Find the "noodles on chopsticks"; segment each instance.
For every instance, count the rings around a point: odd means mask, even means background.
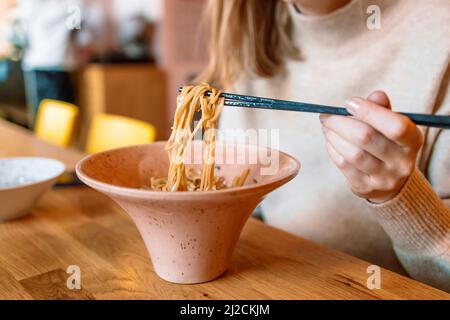
[[[170,191],[207,191],[224,189],[228,187],[224,178],[215,176],[215,150],[217,131],[217,124],[224,105],[224,98],[220,97],[221,91],[214,88],[205,83],[197,86],[185,86],[177,98],[177,105],[171,134],[166,146],[169,157],[169,169],[167,179],[163,178],[151,178],[151,189],[155,190]],[[201,170],[192,168],[187,170],[185,166],[185,159],[191,143],[195,136],[200,130],[204,130],[203,143],[203,165]],[[241,176],[234,178],[231,187],[242,186],[245,182],[250,170],[245,169]],[[196,112],[201,112],[201,117],[195,128],[191,128]],[[210,94],[206,95],[209,90]]]

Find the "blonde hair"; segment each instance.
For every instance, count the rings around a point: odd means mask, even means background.
[[[205,20],[209,39],[209,64],[202,74],[198,77],[197,81],[205,81],[222,88],[231,86],[239,77],[243,71],[262,77],[271,77],[279,73],[283,68],[286,58],[298,59],[299,53],[292,39],[293,29],[293,24],[289,14],[287,4],[280,0],[209,0],[206,12]]]

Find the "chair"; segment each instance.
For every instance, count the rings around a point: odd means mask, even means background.
[[[69,146],[72,141],[76,120],[79,110],[75,105],[65,102],[56,100],[44,99],[40,104],[34,129],[36,136],[50,143],[64,147]]]
[[[151,142],[155,141],[156,131],[154,126],[145,122],[121,116],[102,113],[100,113],[94,116],[88,136],[86,149],[88,153],[93,153],[103,151],[114,148]]]

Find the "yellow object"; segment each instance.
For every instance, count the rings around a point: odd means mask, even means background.
[[[93,153],[103,151],[114,148],[151,142],[155,141],[156,131],[154,126],[148,123],[142,121],[115,115],[101,113],[94,116],[89,134],[86,148],[88,153]]]
[[[44,99],[40,104],[34,129],[36,136],[50,143],[65,147],[70,145],[74,130],[76,119],[79,111],[75,105],[65,102],[56,100]]]

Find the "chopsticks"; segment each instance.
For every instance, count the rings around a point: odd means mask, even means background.
[[[345,116],[352,116],[345,108],[298,102],[274,99],[245,95],[230,93],[222,93],[221,96],[225,98],[225,106],[240,107],[260,109],[278,110],[314,113],[330,114]],[[450,116],[440,115],[433,115],[414,113],[400,113],[411,119],[415,124],[420,125],[445,129],[450,129]],[[205,94],[210,94],[210,91]]]

